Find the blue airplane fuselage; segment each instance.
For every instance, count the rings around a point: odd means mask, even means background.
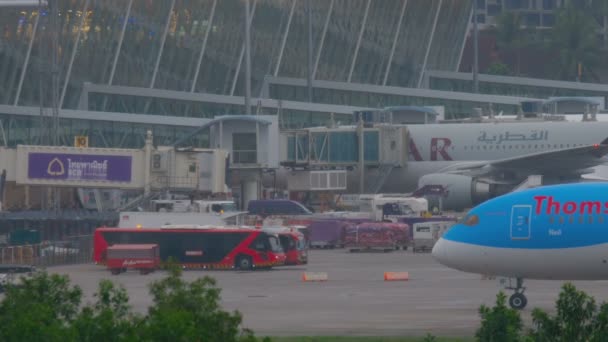
[[[577,183],[541,187],[515,192],[494,198],[470,210],[465,217],[447,231],[434,247],[433,254],[438,261],[447,266],[467,272],[486,274],[517,278],[571,280],[597,280],[608,279],[608,183]]]

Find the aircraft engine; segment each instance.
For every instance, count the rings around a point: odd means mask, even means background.
[[[418,182],[419,188],[429,185],[442,186],[447,192],[447,196],[442,199],[443,210],[461,210],[472,207],[492,197],[491,184],[477,180],[469,176],[441,173],[436,174],[429,174],[421,177]]]

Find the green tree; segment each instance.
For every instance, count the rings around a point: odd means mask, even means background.
[[[215,280],[207,276],[189,283],[181,279],[181,270],[177,267],[169,267],[170,275],[166,278],[151,284],[151,292],[154,304],[150,309],[146,318],[142,338],[151,341],[216,341],[220,342],[252,341],[256,340],[252,332],[246,329],[242,330],[239,327],[242,321],[242,315],[238,312],[229,313],[222,310],[219,305],[220,295],[220,289],[216,287]]]
[[[74,340],[70,324],[77,315],[82,295],[81,289],[77,286],[71,286],[67,276],[52,275],[42,272],[32,277],[21,277],[20,286],[7,286],[4,300],[0,304],[0,340],[5,341],[67,341]]]
[[[50,275],[45,272],[40,272],[28,278],[23,278],[21,286],[8,286],[4,298],[0,303],[0,341],[43,341],[47,342],[96,341],[160,341],[257,342],[256,338],[250,330],[240,329],[242,317],[238,312],[230,313],[222,310],[219,305],[220,291],[212,278],[207,277],[190,282],[182,281],[180,268],[172,266],[168,277],[152,284],[150,290],[154,300],[147,316],[137,316],[131,312],[128,295],[124,288],[115,286],[111,281],[106,280],[100,281],[95,303],[85,305],[81,308],[82,290],[77,286],[71,286],[68,276]]]
[[[486,72],[487,74],[498,75],[502,75],[504,76],[512,74],[509,68],[506,64],[496,62],[498,63],[493,63],[487,68]]]
[[[539,309],[535,309],[532,315],[535,328],[531,331],[529,336],[535,341],[542,342],[574,342],[605,341],[608,334],[608,305],[603,304],[598,308],[593,297],[589,296],[584,291],[579,291],[570,283],[563,284],[563,286],[556,304],[556,315],[552,317],[545,312]]]
[[[518,76],[520,74],[521,58],[521,49],[528,45],[529,41],[527,33],[522,27],[522,15],[517,12],[512,12],[504,11],[497,19],[497,29],[496,34],[497,44],[500,50],[510,50],[515,51],[517,58],[515,72]]]
[[[599,52],[596,37],[597,24],[595,20],[589,20],[589,16],[582,9],[569,2],[557,12],[556,22],[552,32],[550,48],[557,53],[554,62],[559,78],[565,80],[574,80],[578,79],[578,69],[580,64],[583,70],[590,71],[582,75],[581,80],[584,78],[590,78],[594,66],[598,64]]]
[[[97,302],[92,306],[85,306],[72,324],[77,341],[85,342],[88,341],[127,341],[136,339],[136,327],[141,324],[142,318],[132,315],[128,304],[129,298],[126,291],[123,287],[118,288],[110,280],[101,280],[98,291],[95,295]]]
[[[506,306],[506,296],[502,291],[497,294],[495,307],[490,308],[482,305],[479,310],[480,315],[482,319],[481,325],[475,335],[477,341],[484,342],[515,342],[523,340],[521,335],[523,324],[519,312]]]
[[[602,28],[603,46],[604,49],[608,49],[608,1],[604,0],[587,0],[588,14],[597,18],[599,26]]]

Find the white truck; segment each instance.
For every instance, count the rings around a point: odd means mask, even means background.
[[[412,246],[413,252],[430,252],[432,249],[435,243],[455,222],[453,221],[426,221],[426,222],[413,223],[413,237]]]
[[[195,200],[191,201],[190,199],[160,199],[150,201],[152,211],[157,212],[184,212],[207,213],[237,212],[236,204],[232,201],[226,200]]]
[[[159,228],[166,225],[209,225],[213,226],[240,225],[244,224],[247,212],[229,211],[230,212],[218,213],[176,212],[120,212],[118,228]]]
[[[396,221],[396,218],[400,216],[421,216],[429,211],[428,202],[425,198],[414,197],[396,194],[367,194],[359,196],[359,208],[360,212],[365,212],[370,213],[370,218],[379,221],[387,220]]]

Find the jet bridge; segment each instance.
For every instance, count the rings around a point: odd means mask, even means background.
[[[403,125],[382,125],[366,125],[361,128],[356,126],[320,127],[282,132],[281,140],[281,165],[290,169],[287,175],[287,184],[290,191],[299,191],[346,190],[347,183],[346,179],[348,170],[358,167],[362,155],[365,173],[372,181],[365,186],[365,192],[375,193],[380,189],[384,182],[395,167],[403,167],[407,163],[409,136],[407,126]],[[359,145],[363,146],[362,152]]]
[[[25,197],[25,202],[18,206],[28,207],[29,187],[46,186],[64,188],[76,188],[142,190],[143,196],[164,191],[177,191],[211,193],[226,193],[226,163],[227,153],[224,149],[176,148],[168,146],[152,147],[152,135],[149,130],[144,149],[93,148],[62,146],[35,146],[19,145],[15,148],[0,148],[0,172],[5,175],[8,193],[3,197],[9,201]]]
[[[341,126],[333,128],[324,127],[290,131],[286,131],[282,133],[281,165],[288,167],[339,167],[356,166],[359,162],[359,149],[360,137],[356,126]],[[378,166],[383,165],[404,166],[407,160],[408,139],[408,131],[406,126],[379,125],[363,128],[363,147],[364,165],[369,166]]]

